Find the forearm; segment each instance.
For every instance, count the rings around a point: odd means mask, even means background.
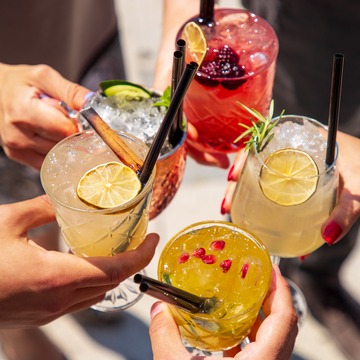
[[[160,90],[164,90],[170,84],[171,80],[172,56],[175,49],[175,42],[177,33],[182,25],[189,19],[198,13],[199,13],[200,4],[200,0],[163,0],[163,20],[161,44],[157,60],[155,71],[155,77],[154,86]]]

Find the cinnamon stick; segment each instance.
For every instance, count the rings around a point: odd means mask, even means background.
[[[80,113],[89,123],[98,134],[111,149],[115,154],[123,163],[129,167],[137,174],[143,165],[143,161],[135,154],[132,151],[121,139],[102,119],[92,107],[90,107],[80,111]]]

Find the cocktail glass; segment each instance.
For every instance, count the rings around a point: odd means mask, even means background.
[[[189,122],[196,128],[198,135],[197,141],[188,140],[191,145],[201,151],[217,153],[226,153],[235,152],[243,146],[243,142],[233,143],[239,134],[239,122],[251,126],[248,114],[237,102],[238,101],[250,108],[255,108],[265,117],[268,113],[269,105],[272,98],[272,93],[278,49],[278,40],[274,31],[268,23],[260,17],[245,10],[227,9],[216,9],[214,13],[214,26],[200,25],[207,40],[207,49],[206,56],[188,90],[184,100],[184,111]],[[186,59],[187,63],[192,61],[191,53],[188,49]],[[182,38],[185,24],[178,33],[177,38]],[[197,21],[196,17],[186,22]]]
[[[110,256],[134,249],[142,242],[145,237],[149,218],[149,210],[155,173],[155,169],[150,178],[136,197],[117,207],[110,209],[97,209],[86,204],[79,199],[76,193],[77,184],[85,173],[98,165],[113,161],[121,162],[93,129],[74,134],[58,143],[46,156],[41,169],[41,180],[44,190],[50,198],[64,240],[74,254],[81,257]],[[130,277],[112,291],[107,292],[103,301],[93,306],[93,308],[102,311],[115,311],[125,309],[137,302],[142,295]],[[131,135],[117,130],[118,135],[139,158],[144,159],[148,151],[148,147],[143,142]]]
[[[118,108],[118,97],[112,97],[108,98],[99,91],[90,97],[84,105],[83,108],[90,106],[94,108],[106,123],[113,129],[121,130],[131,134],[144,141],[150,148],[165,113],[165,108],[152,107],[153,99],[149,99],[133,102],[135,111],[126,106],[121,109]],[[150,208],[150,219],[154,218],[162,212],[169,204],[175,195],[182,181],[185,169],[187,150],[186,142],[187,128],[187,123],[184,116],[183,123],[183,133],[181,138],[177,144],[173,146],[166,142],[156,163],[156,175],[153,188],[153,193]],[[147,87],[155,99],[162,95],[160,91]],[[89,124],[80,115],[79,120],[84,129],[90,129]]]
[[[255,146],[250,150],[243,170],[232,199],[231,214],[232,222],[246,229],[250,229],[256,235],[260,237],[272,256],[273,262],[279,263],[281,257],[289,258],[303,256],[312,252],[324,244],[324,240],[321,234],[321,227],[328,217],[336,204],[339,172],[336,163],[338,149],[337,149],[334,163],[329,167],[325,165],[327,134],[327,127],[315,120],[305,116],[285,115],[279,120],[274,137],[260,154]],[[263,191],[272,191],[272,197],[283,194],[279,193],[275,185],[281,181],[298,181],[296,176],[283,176],[275,172],[265,164],[266,160],[276,151],[281,149],[299,149],[310,155],[317,165],[319,171],[318,175],[309,177],[309,181],[317,184],[314,192],[306,201],[295,204],[281,204],[268,198]],[[294,186],[290,193],[284,194],[295,198],[307,197],[303,188]],[[265,168],[274,180],[272,184],[264,183],[262,175]],[[297,309],[300,323],[306,312],[306,308]]]
[[[158,268],[158,279],[162,281],[202,297],[215,297],[219,304],[211,314],[191,313],[169,304],[170,311],[179,327],[183,342],[191,352],[206,355],[216,355],[241,343],[248,335],[254,323],[270,284],[272,272],[271,261],[267,250],[260,240],[254,235],[231,223],[219,221],[204,221],[187,227],[176,234],[165,246],[160,257]]]

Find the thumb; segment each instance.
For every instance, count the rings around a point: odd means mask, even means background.
[[[180,359],[185,360],[189,358],[189,354],[182,343],[179,330],[165,303],[161,302],[156,302],[151,309],[151,323],[149,331],[154,356],[154,360],[173,360]]]
[[[330,216],[327,220],[322,227],[322,235],[325,241],[330,245],[331,245],[338,241],[347,233],[358,218],[360,213],[360,204],[359,197],[353,194],[346,188],[344,188],[341,193],[339,200],[332,212]]]
[[[21,235],[30,229],[38,227],[56,221],[52,206],[46,194],[33,199],[8,205],[4,205],[0,207],[0,218],[4,225],[5,223],[4,231],[9,231],[13,235]]]

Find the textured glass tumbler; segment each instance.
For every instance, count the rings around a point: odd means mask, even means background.
[[[85,173],[98,165],[113,161],[120,162],[112,151],[93,130],[89,130],[75,134],[61,141],[47,154],[41,169],[41,181],[44,189],[51,200],[62,235],[66,243],[74,254],[81,257],[111,256],[134,249],[144,240],[149,219],[149,211],[153,184],[155,176],[155,169],[147,183],[136,197],[122,205],[111,209],[96,209],[84,203],[77,197],[76,190],[78,182]],[[106,293],[105,299],[92,307],[101,311],[115,311],[124,309],[132,305],[139,300],[141,294],[130,278],[121,283],[117,288]],[[140,158],[144,159],[148,151],[146,145],[131,135],[121,132],[117,132],[119,136]]]

